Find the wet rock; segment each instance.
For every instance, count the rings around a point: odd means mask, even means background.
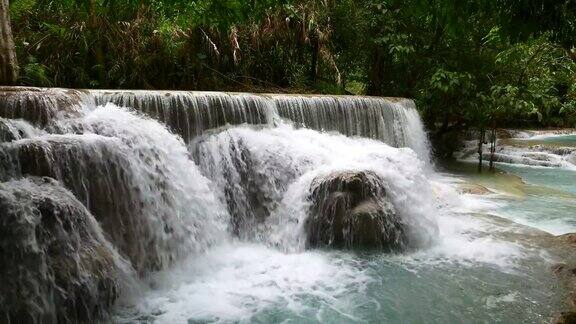
[[[50,135],[39,138],[20,140],[0,147],[0,178],[4,181],[23,176],[43,176],[57,179],[83,203],[98,221],[110,240],[122,255],[130,261],[135,269],[140,273],[162,269],[171,264],[176,257],[175,251],[179,248],[181,237],[174,238],[175,228],[171,221],[170,210],[158,208],[161,198],[157,200],[144,192],[145,188],[139,186],[138,179],[144,176],[134,169],[133,163],[126,154],[126,148],[113,139],[107,137],[91,135]],[[154,188],[160,196],[167,185],[162,183],[154,183]],[[159,172],[149,176],[162,178]],[[161,202],[170,200],[169,196]]]
[[[18,138],[17,134],[13,131],[11,126],[7,119],[0,118],[0,142],[9,142],[14,140]]]
[[[570,307],[570,308],[554,317],[551,323],[555,324],[576,323],[576,233],[567,233],[567,234],[555,236],[551,241],[550,244],[559,254],[563,258],[563,262],[555,264],[551,267],[551,271],[556,275],[560,282],[569,292],[567,303]]]
[[[562,242],[570,244],[575,244],[576,246],[576,233],[568,233],[566,234],[565,234],[557,236],[557,239]]]
[[[294,163],[290,163],[274,154],[264,154],[260,151],[254,150],[246,143],[245,139],[233,130],[221,129],[221,132],[198,139],[192,146],[195,160],[206,176],[223,189],[226,202],[231,218],[231,231],[236,235],[242,238],[249,239],[258,234],[260,227],[278,206],[288,186],[300,173]]]
[[[372,172],[366,171],[352,171],[335,173],[324,177],[314,179],[312,185],[310,198],[312,203],[309,216],[306,222],[307,242],[307,247],[318,247],[327,246],[339,248],[376,248],[388,251],[394,251],[401,250],[407,247],[407,236],[405,226],[401,218],[396,212],[386,193],[382,179]]]
[[[67,89],[19,87],[0,87],[0,117],[15,119],[23,119],[35,125],[44,126],[56,118],[80,116],[81,111],[81,103],[84,95],[82,91]]]
[[[576,322],[576,311],[572,311],[568,312],[563,312],[554,317],[551,323],[552,324],[575,324]]]
[[[459,192],[463,194],[484,195],[490,194],[493,192],[492,191],[485,187],[481,185],[477,184],[463,184],[459,186]]]
[[[249,149],[245,147],[241,141],[230,147],[230,153],[231,163],[221,166],[228,169],[226,171],[228,175],[225,193],[226,200],[230,214],[233,215],[232,222],[232,230],[234,234],[244,238],[253,236],[253,232],[257,229],[258,225],[263,223],[269,215],[275,204],[274,199],[266,191],[267,175],[258,170],[258,161],[254,159]]]
[[[12,142],[13,141],[25,138],[29,138],[38,135],[43,132],[30,124],[25,121],[21,120],[16,120],[1,118],[0,116],[0,143]]]
[[[106,316],[110,307],[117,298],[121,288],[129,274],[129,269],[104,238],[96,221],[86,208],[68,191],[55,180],[48,178],[31,178],[0,183],[0,259],[3,263],[0,267],[0,277],[2,281],[0,288],[0,321],[12,323],[66,323],[91,322]]]

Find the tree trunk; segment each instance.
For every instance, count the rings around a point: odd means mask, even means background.
[[[478,146],[478,160],[479,158],[478,167],[478,172],[482,172],[482,165],[483,159],[482,152],[483,152],[482,148],[484,143],[485,131],[486,130],[482,129],[479,131]]]
[[[311,51],[311,55],[310,76],[310,80],[313,85],[316,82],[317,78],[317,66],[319,50],[319,41],[318,36],[314,33],[310,39]]]
[[[490,154],[489,169],[490,171],[494,171],[495,170],[494,167],[495,151],[496,147],[496,128],[492,128],[491,130],[490,141],[491,146],[490,147]]]
[[[380,47],[376,45],[373,51],[372,58],[372,64],[370,68],[369,77],[368,94],[377,96],[382,95],[383,73],[384,68],[383,65],[383,58],[384,56],[383,51]]]
[[[16,83],[18,75],[18,67],[14,43],[10,23],[10,17],[8,0],[0,0],[0,85],[13,85]]]

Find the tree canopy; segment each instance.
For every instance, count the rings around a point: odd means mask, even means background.
[[[168,0],[12,0],[11,5],[12,24],[20,66],[20,84],[88,88],[137,88],[345,93],[409,97],[415,99],[432,131],[442,132],[452,128],[510,126],[573,126],[576,119],[576,48],[576,0],[570,0],[309,0],[202,0],[190,1]]]

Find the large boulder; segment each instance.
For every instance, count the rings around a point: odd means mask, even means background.
[[[176,256],[182,238],[172,233],[178,233],[168,208],[161,208],[163,203],[169,200],[166,181],[159,170],[156,174],[141,175],[135,168],[134,161],[126,152],[126,148],[113,138],[91,135],[50,135],[39,138],[25,139],[0,146],[0,182],[23,176],[51,177],[58,180],[84,204],[100,224],[107,236],[122,255],[128,259],[140,274],[161,269],[172,263]],[[161,201],[147,192],[145,185],[154,185],[155,195],[163,197]],[[150,175],[151,179],[158,178],[157,183],[143,177]]]
[[[117,298],[123,284],[129,276],[130,271],[128,267],[104,238],[96,221],[87,209],[68,191],[55,180],[48,178],[29,178],[0,183],[0,258],[1,262],[0,273],[2,280],[0,287],[0,322],[17,323],[66,323],[89,322],[105,317],[109,309]]]
[[[398,251],[407,247],[407,235],[405,225],[386,193],[383,180],[373,172],[367,171],[351,171],[334,173],[324,177],[317,178],[313,181],[311,191],[311,203],[310,213],[305,225],[307,233],[307,247],[319,247],[326,246],[340,248],[375,248],[388,251]]]

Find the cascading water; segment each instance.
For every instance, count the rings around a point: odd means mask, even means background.
[[[221,213],[206,181],[188,157],[184,144],[156,122],[139,117],[124,110],[106,105],[80,118],[59,120],[49,127],[65,134],[50,134],[14,141],[3,146],[2,154],[5,158],[2,164],[4,178],[13,178],[25,175],[48,176],[59,180],[66,184],[98,219],[115,245],[130,259],[138,271],[160,269],[175,260],[180,249],[190,247],[199,250],[215,240],[212,233],[221,229],[214,225],[225,223],[226,213]],[[184,243],[193,238],[197,247]],[[83,134],[71,134],[80,130]]]
[[[22,88],[6,88],[0,87],[0,101],[2,104],[1,117],[13,119],[24,119],[36,125],[45,125],[56,119],[75,116],[79,116],[82,105],[82,101],[85,96],[83,92],[74,90],[56,89]]]
[[[72,114],[60,114],[59,103],[49,99],[43,106],[42,101],[47,94],[41,91],[41,98],[29,99],[37,93],[18,93],[20,102],[34,102],[34,109],[49,119],[37,119],[32,115],[26,114],[25,105],[20,108],[18,115],[43,128],[37,128],[22,120],[2,120],[5,130],[0,150],[0,179],[7,185],[1,189],[3,202],[7,207],[13,205],[25,211],[14,214],[14,221],[32,226],[39,221],[41,229],[51,233],[60,229],[45,229],[43,224],[51,224],[60,218],[78,218],[78,222],[89,223],[95,218],[104,233],[104,244],[112,246],[139,275],[166,268],[184,256],[225,240],[228,214],[216,198],[208,181],[199,172],[197,167],[188,157],[188,152],[182,140],[172,134],[163,126],[155,121],[112,105],[100,107],[83,105]],[[2,310],[2,317],[17,322],[31,320],[42,322],[73,322],[77,320],[89,320],[106,313],[108,309],[95,303],[96,298],[81,301],[87,305],[76,305],[77,309],[64,307],[73,304],[77,292],[60,284],[67,280],[64,273],[60,273],[55,288],[39,280],[46,288],[43,293],[52,294],[52,289],[61,289],[63,297],[53,299],[47,296],[38,296],[45,301],[40,308],[51,307],[32,317],[27,317],[29,304],[17,302]],[[55,179],[74,195],[83,210],[75,211],[60,203],[63,193],[54,190],[43,193],[55,203],[46,205],[41,199],[38,213],[25,206],[20,207],[12,197],[13,188],[37,176]],[[78,246],[70,245],[70,254],[56,255],[46,261],[48,265],[40,268],[37,276],[50,276],[53,271],[67,271],[67,267],[50,268],[67,261],[64,257],[87,258],[81,249],[92,251],[93,257],[99,257],[97,251],[81,242]],[[110,278],[113,289],[103,291],[113,302],[127,281]],[[86,232],[75,226],[63,229],[82,242],[88,240]],[[41,239],[37,234],[28,239],[38,241],[39,251],[52,249],[50,239]],[[96,280],[98,275],[89,271],[115,272],[109,262],[105,271],[83,265],[83,269]],[[13,97],[1,104],[9,109],[1,110],[6,117],[13,117]],[[3,298],[8,298],[20,289],[15,285],[13,291],[7,291]],[[10,224],[3,223],[2,233],[8,233]],[[32,215],[37,215],[38,221],[28,222]],[[65,111],[69,108],[69,101],[63,101]],[[79,312],[81,307],[87,308],[86,314]],[[22,226],[25,230],[34,232],[33,228]],[[109,285],[94,281],[93,285]],[[84,314],[77,318],[71,314]],[[28,195],[36,196],[35,190]],[[63,245],[68,238],[63,237]]]
[[[428,242],[434,238],[436,230],[434,216],[426,212],[434,207],[433,193],[423,173],[424,165],[411,150],[392,148],[381,142],[367,139],[352,139],[342,135],[329,134],[303,129],[295,129],[289,125],[282,124],[277,127],[258,130],[242,127],[230,129],[191,144],[198,165],[224,192],[237,226],[241,232],[269,239],[289,250],[302,250],[306,233],[302,227],[308,215],[309,203],[308,198],[313,179],[330,173],[357,170],[374,172],[382,178],[394,204],[403,216],[413,234],[412,242]],[[421,187],[421,191],[412,190],[413,186]]]
[[[307,96],[284,96],[274,95],[273,98],[280,117],[293,121],[296,125],[322,131],[336,131],[345,135],[376,139],[395,147],[410,147],[424,160],[428,160],[429,156],[428,141],[413,101],[405,99],[346,96],[337,97]]]
[[[405,99],[349,96],[310,96],[288,95],[205,92],[109,91],[91,91],[95,103],[99,105],[109,102],[122,106],[131,107],[166,123],[175,132],[181,136],[188,142],[205,131],[225,125],[252,124],[272,124],[281,118],[292,122],[296,125],[321,131],[335,131],[350,136],[356,136],[377,139],[395,147],[409,147],[416,151],[423,159],[429,159],[428,141],[413,101]]]
[[[531,284],[531,300],[548,300],[549,278],[536,271],[545,264],[516,243],[496,239],[487,232],[494,226],[471,214],[485,209],[483,202],[458,195],[451,182],[433,171],[426,135],[412,100],[342,96],[262,95],[236,93],[135,91],[84,91],[17,88],[0,94],[0,210],[10,210],[10,218],[0,219],[0,233],[27,233],[17,245],[0,245],[22,250],[26,242],[36,242],[33,251],[48,251],[39,268],[0,293],[0,319],[24,320],[30,306],[17,292],[19,283],[33,278],[46,311],[30,319],[37,322],[61,322],[88,321],[107,316],[110,305],[117,300],[112,316],[115,322],[151,321],[164,322],[249,322],[313,321],[323,322],[424,321],[434,314],[433,322],[462,321],[469,315],[482,321],[517,319],[529,320],[550,312],[550,307],[533,308],[528,300],[515,300],[515,294],[499,295],[498,284],[514,282],[514,290]],[[515,275],[516,259],[530,259],[535,265]],[[137,294],[119,293],[135,280],[142,286]],[[487,312],[477,299],[489,295],[493,312]],[[524,312],[507,311],[504,302],[515,301]],[[431,300],[439,300],[440,314],[427,306]],[[54,246],[68,246],[67,254],[54,253]],[[71,317],[70,303],[85,310]],[[80,267],[57,267],[75,260]],[[355,252],[328,248],[361,248]],[[62,292],[57,298],[46,298],[54,291]],[[64,285],[66,277],[80,285]],[[90,292],[78,301],[83,289]],[[60,276],[48,281],[57,270]],[[80,226],[68,226],[72,219]],[[54,235],[58,242],[45,240]]]
[[[576,168],[576,134],[574,129],[550,131],[507,131],[505,138],[498,138],[494,158],[498,168],[510,173],[520,176],[525,183],[530,185],[527,190],[510,201],[509,197],[503,197],[508,203],[498,214],[519,223],[534,227],[558,235],[569,233],[576,231],[576,200],[575,174]],[[476,163],[477,141],[468,141],[460,154],[460,158],[463,162]],[[490,152],[485,151],[483,155],[486,160],[490,159]]]

